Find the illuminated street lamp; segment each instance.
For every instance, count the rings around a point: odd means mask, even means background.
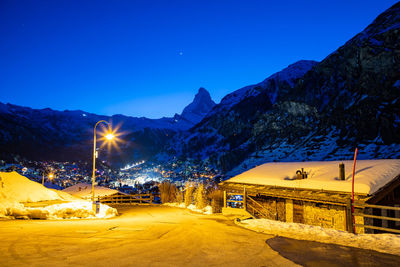
[[[44,185],[45,171],[43,171],[42,176],[42,185]],[[54,176],[54,174],[53,173],[49,173],[48,177],[50,181]]]
[[[96,129],[98,124],[103,123],[107,124],[108,126],[108,132],[105,136],[106,140],[110,141],[115,137],[113,133],[112,132],[110,123],[104,120],[101,120],[97,122],[94,127],[94,133],[93,152],[93,165],[92,184],[92,210],[96,212],[95,193],[94,189],[95,185],[95,170],[96,170],[95,166],[97,153],[96,152]]]

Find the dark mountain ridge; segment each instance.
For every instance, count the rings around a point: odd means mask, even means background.
[[[7,158],[11,154],[21,155],[30,159],[46,160],[50,159],[64,161],[85,160],[90,159],[92,153],[90,148],[93,138],[93,128],[97,121],[102,120],[110,121],[115,126],[119,126],[124,135],[119,137],[124,141],[119,145],[121,149],[109,155],[106,150],[102,154],[115,162],[123,163],[150,157],[159,151],[172,136],[193,126],[209,106],[211,99],[205,99],[206,103],[202,104],[203,100],[195,97],[190,110],[186,111],[186,117],[177,114],[174,118],[149,119],[143,117],[139,118],[121,115],[103,116],[78,110],[72,111],[58,111],[47,108],[43,109],[35,109],[9,104],[0,103],[0,154],[2,158]],[[191,121],[190,113],[195,113],[196,120]],[[205,89],[201,88],[203,94],[209,94]],[[200,112],[193,103],[201,107]]]
[[[198,124],[182,135],[176,136],[176,140],[169,147],[169,155],[177,154],[186,157],[208,160],[224,172],[236,173],[265,162],[276,161],[290,161],[348,159],[352,157],[356,146],[360,149],[359,158],[400,158],[400,152],[400,15],[400,3],[397,3],[379,16],[363,31],[319,63],[313,62],[298,62],[257,85],[240,89],[227,96]],[[285,77],[284,73],[293,73],[292,79],[274,79],[278,77]]]

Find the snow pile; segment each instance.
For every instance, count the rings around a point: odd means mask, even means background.
[[[113,217],[117,215],[117,210],[106,205],[100,204],[99,213],[95,214],[95,213],[92,209],[92,203],[88,201],[74,201],[66,203],[56,204],[43,207],[33,207],[35,208],[26,207],[22,204],[15,202],[0,202],[0,217],[11,219],[72,219],[95,218],[108,218]]]
[[[211,214],[212,214],[212,207],[210,206],[206,206],[206,207],[202,209],[198,209],[195,205],[191,204],[190,205],[186,207],[185,204],[186,203],[164,203],[163,205],[169,206],[171,207],[186,208],[192,211],[208,215]]]
[[[7,200],[13,202],[33,202],[55,200],[61,200],[60,196],[55,192],[51,190],[46,188],[42,185],[36,182],[32,181],[16,172],[0,172],[0,201],[4,201]]]
[[[10,201],[5,199],[0,199],[0,218],[17,218],[21,216],[25,216],[26,214],[26,209],[25,209],[24,205],[14,201]]]
[[[74,196],[79,197],[85,199],[91,199],[92,195],[92,186],[91,184],[83,183],[79,183],[75,185],[67,188],[63,190],[62,191],[70,194]],[[119,193],[119,191],[112,189],[96,185],[95,188],[95,198],[107,196]]]
[[[68,193],[46,188],[42,185],[32,181],[16,172],[0,172],[0,217],[13,219],[17,218],[24,219],[61,219],[84,218],[109,218],[117,215],[117,211],[109,206],[100,204],[100,209],[98,215],[93,211],[91,202],[79,200],[79,198],[69,195]],[[55,204],[42,207],[27,207],[22,203],[33,203],[41,205],[47,203],[43,201],[62,202],[68,201],[67,203]]]
[[[264,164],[242,173],[226,181],[227,182],[235,183],[256,184],[294,188],[311,189],[333,191],[351,192],[352,186],[352,173],[353,161],[327,161],[317,162],[291,162],[269,163]],[[388,159],[386,160],[358,160],[356,163],[355,184],[354,188],[356,193],[369,194],[373,194],[400,174],[400,159]],[[302,167],[308,175],[308,179],[294,179],[297,170],[301,170]],[[345,180],[339,180],[339,163],[345,163]]]
[[[373,249],[377,251],[398,255],[400,255],[400,235],[390,234],[361,234],[357,235],[338,230],[302,224],[283,222],[265,219],[248,219],[235,223],[238,225],[259,232],[287,237],[296,239],[314,241],[325,243],[332,243],[345,246],[350,246],[365,249]]]
[[[92,208],[92,203],[88,201],[76,201],[72,202],[52,205],[46,207],[42,209],[48,212],[48,219],[67,219],[90,218],[108,218],[116,216],[118,214],[116,209],[109,207],[108,205],[100,204],[99,213],[95,214]]]

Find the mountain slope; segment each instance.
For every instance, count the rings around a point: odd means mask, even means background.
[[[173,135],[194,126],[205,114],[209,105],[214,103],[205,89],[201,89],[193,102],[185,108],[187,116],[180,118],[165,118],[158,119],[138,118],[121,115],[103,116],[85,112],[80,110],[72,111],[57,111],[49,109],[33,109],[0,102],[0,154],[1,158],[7,158],[9,154],[18,154],[33,159],[77,160],[90,158],[91,154],[90,150],[93,137],[93,128],[97,121],[102,120],[110,121],[114,126],[118,125],[124,134],[121,138],[124,142],[120,144],[121,151],[112,155],[115,161],[123,162],[137,160],[141,158],[147,158],[158,152]],[[103,157],[107,156],[107,152],[103,151]],[[203,95],[209,96],[204,99]]]
[[[236,149],[252,136],[252,129],[257,117],[270,109],[280,94],[291,89],[296,82],[308,71],[318,63],[314,61],[308,61],[302,60],[291,65],[285,69],[271,76],[260,83],[239,89],[223,98],[221,102],[212,109],[201,122],[186,132],[178,136],[172,143],[168,151],[171,156],[176,154],[188,157],[202,158],[207,157],[217,157],[221,154]]]
[[[240,89],[227,96],[197,125],[170,146],[169,152],[189,157],[207,159],[224,172],[237,173],[259,164],[270,161],[291,161],[341,159],[352,158],[355,146],[359,148],[359,158],[400,158],[400,11],[399,2],[379,16],[362,32],[353,38],[318,64],[314,62],[299,62],[270,77],[260,84]],[[292,77],[291,79],[280,79],[280,77]],[[309,66],[301,69],[302,65]]]

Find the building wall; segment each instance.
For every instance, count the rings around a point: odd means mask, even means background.
[[[305,224],[319,226],[327,228],[334,228],[334,229],[346,231],[346,214],[345,207],[326,204],[308,202],[304,202],[304,220]]]
[[[286,200],[286,222],[293,222],[293,200],[287,199]]]

